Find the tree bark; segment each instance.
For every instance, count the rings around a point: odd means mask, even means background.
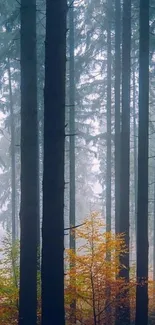
[[[121,196],[120,207],[120,232],[125,234],[125,243],[128,250],[129,250],[129,172],[130,150],[130,61],[131,39],[131,0],[124,0],[123,5],[123,24],[122,47],[122,118],[121,141],[121,159],[120,192]],[[125,266],[125,268],[121,268],[120,275],[124,280],[128,286],[129,280],[129,253],[127,253],[122,256],[120,260],[121,264]],[[127,306],[123,305],[123,307],[120,311],[120,320],[122,325],[130,324],[130,315],[129,300],[126,305]],[[128,290],[126,290],[126,298],[128,301],[128,294]]]
[[[21,224],[20,257],[20,281],[19,304],[19,325],[37,325],[37,244],[38,230],[37,228],[39,215],[38,194],[38,130],[37,107],[37,75],[36,52],[36,4],[35,0],[21,0],[21,201],[20,220]]]
[[[149,110],[149,0],[140,0],[140,38],[139,61],[139,132],[138,155],[138,195],[137,218],[137,284],[138,282],[136,293],[136,325],[141,325],[139,324],[148,325],[148,283],[147,285],[148,277],[148,132]]]
[[[121,146],[120,141],[120,89],[121,69],[121,55],[120,51],[121,35],[121,7],[120,0],[115,0],[115,231],[117,235],[120,231],[120,150]]]
[[[70,1],[69,16],[69,50],[70,54],[69,65],[69,106],[70,110],[69,119],[70,141],[69,145],[70,173],[70,192],[69,213],[70,227],[75,227],[75,82],[74,69],[75,71],[74,64],[74,9],[73,5],[72,0]],[[74,299],[71,304],[71,322],[72,324],[76,324],[76,300]],[[76,231],[70,230],[70,249],[74,251],[75,251],[76,247],[75,232]],[[75,262],[72,257],[70,264],[70,268],[75,267]],[[70,279],[73,280],[75,283],[75,279]],[[76,291],[75,294],[76,296]]]
[[[134,203],[135,209],[135,221],[134,219],[135,227],[135,239],[137,235],[137,186],[138,182],[137,175],[137,133],[136,116],[136,91],[135,74],[135,62],[133,62],[133,113],[134,131],[134,191],[135,205]]]
[[[121,4],[120,0],[115,0],[115,233],[118,234],[120,233],[120,160],[121,148],[120,117],[120,94],[121,72]],[[118,306],[116,306],[115,315],[115,325],[119,324],[119,320],[118,318],[119,314],[119,310]],[[118,296],[116,296],[116,301],[118,301]]]
[[[112,18],[112,2],[109,0],[107,2],[107,140],[106,147],[107,145],[106,151],[107,149],[106,158],[106,232],[111,232],[111,161],[112,157],[111,152],[111,93],[112,89],[111,84],[111,73],[112,65],[111,44],[111,36],[112,22],[111,24]],[[111,320],[111,309],[109,303],[111,294],[111,290],[110,286],[107,282],[106,285],[106,324],[108,324]],[[111,256],[110,251],[109,253],[107,249],[106,253],[106,257],[107,261],[111,261]]]
[[[67,4],[66,0],[46,0],[46,28],[45,51],[45,77],[44,100],[44,155],[43,178],[43,212],[42,235],[42,325],[52,325],[56,324],[65,325],[64,300],[64,157],[65,123],[65,83],[66,61],[66,22]]]
[[[112,59],[111,54],[111,23],[112,5],[110,1],[111,0],[108,0],[107,7],[107,58],[107,140],[106,147],[107,145],[106,164],[106,230],[107,232],[111,231],[111,63]]]

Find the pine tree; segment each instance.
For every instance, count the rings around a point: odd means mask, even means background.
[[[70,195],[69,210],[69,214],[70,226],[71,228],[75,226],[75,171],[75,88],[74,59],[74,7],[72,1],[70,1],[69,16],[69,54],[70,52],[69,61],[69,113],[70,111],[69,118],[69,124],[70,136],[69,149],[70,159],[69,157],[70,163]],[[74,300],[71,304],[71,322],[72,324],[76,324],[76,301]],[[70,230],[70,249],[74,251],[75,251],[76,247],[76,244],[75,233],[72,228],[72,230]],[[74,267],[74,261],[72,258],[70,267]]]
[[[38,200],[38,141],[37,130],[38,126],[37,111],[37,100],[36,51],[36,4],[35,0],[22,0],[21,3],[21,201],[20,216],[21,230],[20,253],[20,281],[19,304],[19,325],[37,325],[37,235],[37,228],[39,211]]]
[[[16,210],[16,165],[15,146],[15,131],[14,112],[13,98],[12,89],[12,84],[11,73],[10,64],[10,60],[8,57],[7,67],[8,65],[8,71],[9,87],[10,107],[11,127],[11,198],[12,218],[12,243],[14,243],[16,238],[17,233],[17,229]]]
[[[19,325],[33,325],[37,324],[37,228],[39,211],[38,202],[38,158],[37,115],[37,88],[36,65],[36,5],[35,0],[22,0],[21,3],[21,203],[20,214],[21,230],[20,253],[20,281],[19,304]]]
[[[120,90],[121,58],[120,52],[121,30],[121,7],[120,0],[115,0],[115,227],[116,233],[119,233],[120,213]]]
[[[133,127],[134,145],[134,195],[135,217],[135,221],[134,219],[135,227],[135,236],[137,233],[137,133],[136,116],[136,86],[135,69],[135,62],[133,62],[133,68],[132,66],[133,76],[132,74],[133,82],[133,125],[134,123]]]
[[[140,37],[139,60],[139,131],[138,154],[138,190],[137,223],[137,284],[138,282],[136,293],[136,325],[141,325],[139,324],[148,325],[148,133],[149,111],[149,0],[140,0]]]
[[[111,68],[112,63],[111,46],[111,23],[112,5],[111,1],[108,0],[107,5],[107,56],[107,141],[106,146],[107,144],[106,164],[106,228],[107,232],[112,230],[111,229],[111,91],[112,93],[111,86]]]
[[[66,0],[54,0],[56,1],[46,0],[46,28],[45,51],[45,77],[44,100],[44,151],[43,174],[43,212],[42,235],[42,325],[47,325],[56,324],[65,325],[64,304],[64,151],[65,129],[65,93],[66,49],[66,22],[67,4]]]
[[[120,166],[121,170],[120,179],[120,193],[121,197],[120,210],[120,232],[125,234],[125,240],[126,246],[129,250],[129,172],[130,150],[130,59],[131,37],[131,0],[124,0],[123,5],[123,24],[122,47],[122,118],[121,141],[121,162]],[[127,286],[129,282],[129,253],[121,257],[121,263],[126,267],[120,272],[120,276],[126,280]],[[130,320],[129,301],[127,306],[123,306],[123,308],[120,312],[120,320],[122,325],[130,324]],[[128,291],[126,291],[126,295],[128,295]]]

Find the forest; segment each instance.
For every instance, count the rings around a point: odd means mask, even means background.
[[[155,320],[155,70],[155,0],[0,0],[0,325],[155,325]]]

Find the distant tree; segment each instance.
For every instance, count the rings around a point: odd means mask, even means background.
[[[45,51],[45,77],[44,100],[44,151],[43,174],[43,211],[42,234],[42,325],[47,325],[56,324],[65,325],[64,302],[64,152],[65,130],[65,89],[66,55],[66,24],[67,4],[66,0],[54,0],[56,1],[46,0],[46,28]]]
[[[112,89],[112,82],[111,78],[112,72],[112,55],[111,50],[112,48],[111,41],[112,19],[111,21],[112,9],[112,2],[109,0],[107,2],[107,117],[107,121],[106,119],[107,124],[107,128],[106,155],[106,231],[109,232],[111,231],[111,213],[112,197],[111,193],[112,163],[112,152],[111,121],[111,109],[112,103],[111,105]],[[109,305],[110,298],[111,292],[109,284],[108,286],[108,282],[107,280],[106,296],[107,300],[106,301],[107,306],[109,306],[106,310],[106,323],[108,324],[110,321],[111,309]],[[110,261],[111,257],[110,254],[111,252],[107,250],[106,258]],[[108,242],[107,245],[108,247]]]
[[[11,73],[10,64],[10,60],[8,57],[7,68],[8,66],[8,70],[9,90],[10,108],[11,128],[11,200],[12,220],[12,242],[14,243],[15,240],[17,235],[17,229],[16,210],[16,164],[15,145],[15,128],[14,109],[13,102],[12,83]]]
[[[37,253],[38,225],[39,212],[38,197],[38,129],[37,106],[37,77],[36,73],[37,69],[36,58],[36,4],[35,0],[22,0],[21,3],[21,71],[21,196],[20,219],[21,240],[20,241],[20,280],[19,303],[19,325],[37,325]]]
[[[140,36],[139,59],[139,113],[138,156],[138,190],[137,223],[137,284],[138,282],[136,293],[136,325],[141,325],[139,324],[148,325],[148,134],[149,112],[149,0],[140,0]]]

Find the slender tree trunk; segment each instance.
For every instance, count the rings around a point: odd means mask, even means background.
[[[111,230],[111,67],[112,63],[111,46],[111,33],[112,25],[111,21],[112,17],[112,2],[109,0],[107,2],[107,144],[106,165],[106,232],[110,232]],[[106,307],[107,305],[106,312],[106,324],[107,324],[112,321],[111,320],[111,309],[109,303],[111,294],[111,290],[110,286],[107,282],[106,284]],[[106,251],[106,257],[107,261],[111,261],[111,256],[110,252]],[[109,272],[109,270],[106,271]]]
[[[120,140],[120,89],[121,69],[121,56],[120,52],[121,34],[121,7],[120,0],[115,0],[115,232],[118,233],[120,232],[120,151],[121,147]]]
[[[46,0],[46,29],[45,52],[45,78],[44,101],[44,156],[43,179],[43,213],[42,236],[42,325],[53,325],[57,324],[61,325],[65,325],[64,300],[64,153],[65,131],[65,88],[66,54],[66,22],[67,4],[66,0]]]
[[[69,48],[70,52],[69,67],[69,103],[70,111],[69,118],[70,140],[70,147],[69,151],[70,157],[70,198],[69,213],[70,227],[74,227],[75,225],[75,88],[74,65],[74,9],[73,5],[72,0],[70,1],[69,18]],[[71,322],[72,324],[76,324],[76,300],[72,300],[74,301],[71,304]],[[74,252],[76,248],[75,233],[76,232],[74,232],[70,230],[70,247]],[[70,268],[75,267],[75,262],[72,258],[70,262]],[[75,286],[75,283],[72,284]],[[75,294],[76,296],[76,292],[75,290]]]
[[[93,315],[93,319],[94,325],[97,325],[98,321],[97,323],[96,307],[96,302],[95,291],[94,284],[93,273],[91,269],[90,279],[91,283],[92,295],[92,303]]]
[[[115,0],[115,232],[117,235],[120,231],[120,155],[121,151],[120,124],[120,93],[121,71],[121,4],[120,0]],[[119,324],[119,318],[118,320],[119,311],[118,306],[116,306],[115,315],[115,325]],[[120,297],[116,296],[116,301],[118,301]]]
[[[137,218],[137,284],[138,282],[136,293],[136,325],[148,325],[148,286],[147,282],[148,280],[148,131],[149,109],[149,0],[140,0],[140,40],[139,63],[139,133],[138,156],[138,195]]]
[[[37,75],[36,52],[36,4],[35,0],[21,0],[21,208],[20,212],[21,230],[20,264],[20,281],[19,304],[19,325],[37,325],[37,244],[38,228],[37,230],[39,212],[38,199],[38,139],[37,98]]]
[[[130,60],[131,38],[131,0],[124,0],[123,5],[123,25],[122,48],[122,119],[121,142],[121,170],[120,181],[121,179],[120,188],[121,199],[120,208],[120,232],[125,234],[125,242],[129,251],[129,172],[130,150]],[[120,272],[120,276],[125,279],[127,286],[129,282],[129,253],[127,253],[122,256],[120,260],[121,264],[125,266]],[[129,300],[120,311],[120,320],[122,325],[130,324],[130,315]],[[127,301],[129,292],[126,290],[126,297]]]
[[[8,57],[8,69],[9,87],[10,105],[10,109],[11,127],[11,200],[12,218],[12,243],[14,243],[16,238],[16,231],[17,227],[16,220],[16,166],[15,147],[15,126],[14,117],[13,104],[12,85],[11,76],[10,65],[10,61]]]
[[[136,116],[136,92],[135,75],[135,62],[133,62],[133,114],[134,132],[134,191],[135,205],[134,203],[135,209],[135,221],[134,219],[135,225],[135,237],[136,239],[137,229],[137,186],[138,182],[137,175],[137,141],[137,133]]]
[[[107,144],[106,173],[106,232],[111,231],[111,59],[111,20],[112,6],[110,0],[108,0],[107,7],[108,5],[107,16]]]
[[[42,125],[40,124],[39,115],[39,108],[38,111],[38,127],[37,131],[38,137],[38,213],[37,232],[37,271],[40,272],[41,270],[41,224],[42,206],[42,172],[41,159],[43,158],[42,155],[42,147],[43,143],[42,139],[43,135]],[[39,283],[38,285],[40,285]]]

